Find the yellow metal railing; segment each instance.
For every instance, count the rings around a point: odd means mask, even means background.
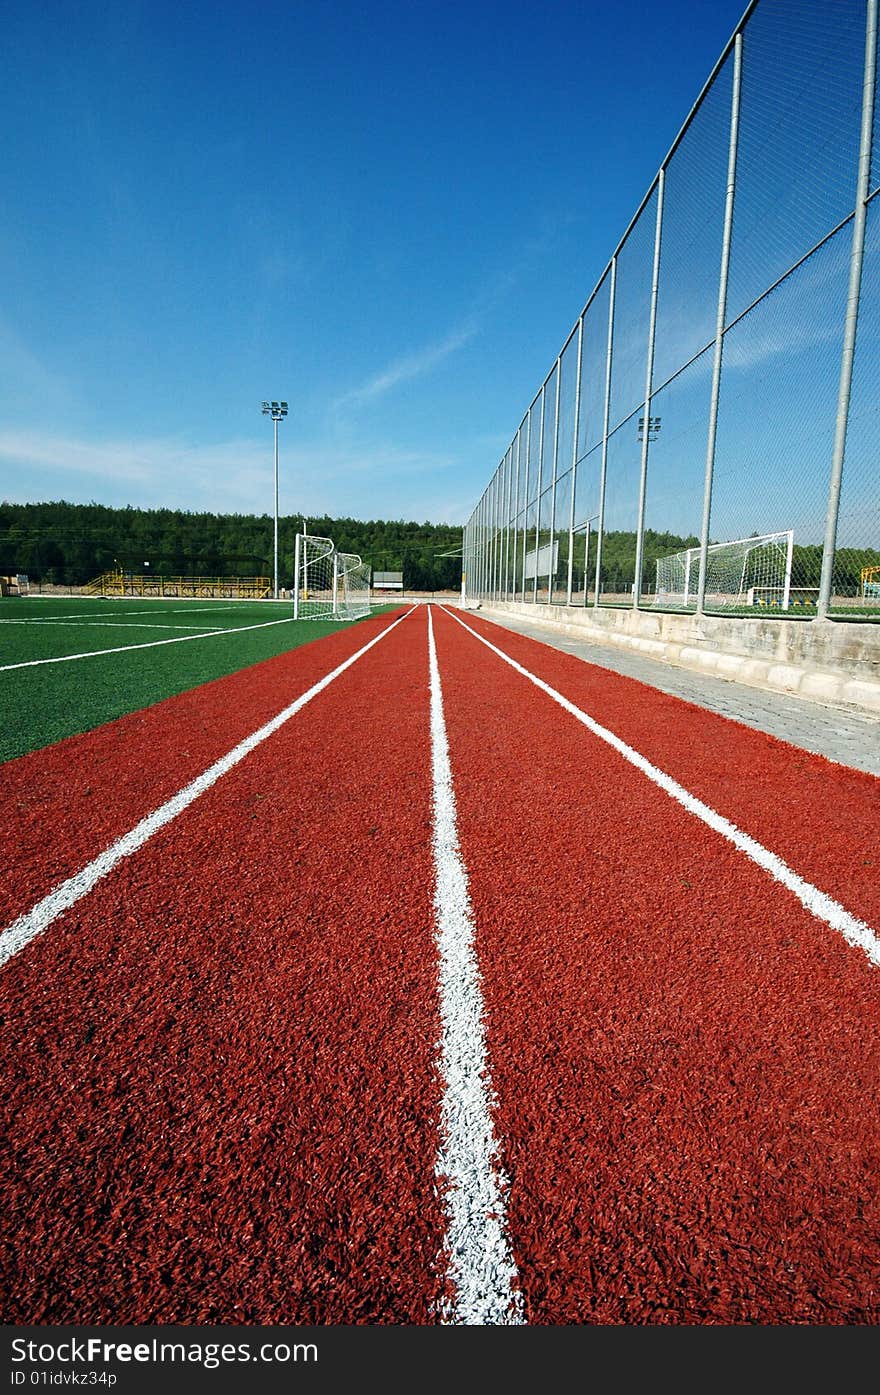
[[[873,565],[862,568],[860,573],[861,593],[863,598],[880,594],[880,565]]]
[[[211,598],[224,599],[265,599],[271,594],[271,579],[264,577],[166,577],[158,575],[137,575],[121,571],[110,571],[99,576],[82,588],[84,595],[162,597],[197,599]]]

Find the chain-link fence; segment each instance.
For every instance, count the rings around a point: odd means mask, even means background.
[[[880,129],[876,97],[877,0],[755,0],[735,33],[544,382],[465,528],[466,595],[474,598],[802,617],[880,617]]]

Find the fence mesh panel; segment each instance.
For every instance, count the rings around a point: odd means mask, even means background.
[[[617,426],[633,412],[644,399],[649,316],[656,224],[657,193],[655,189],[636,222],[618,256],[615,300],[611,387],[611,427]]]
[[[646,523],[643,569],[643,591],[656,602],[656,564],[658,560],[685,547],[699,549],[702,515],[707,442],[706,407],[710,392],[714,351],[710,347],[652,398],[652,414],[660,418],[661,429],[649,452],[645,519]],[[669,608],[695,608],[697,599],[696,588],[688,590],[688,599],[667,597],[662,603]]]
[[[580,407],[578,430],[578,459],[601,442],[603,431],[608,331],[608,319],[611,277],[607,272],[584,315],[582,354]]]
[[[744,33],[742,93],[728,319],[740,314],[802,256],[853,210],[860,128],[864,52],[865,8],[861,0],[772,0],[757,7]]]
[[[653,382],[660,387],[715,338],[729,143],[732,78],[732,64],[729,59],[705,96],[684,138],[672,157],[666,171]]]
[[[465,530],[466,570],[478,595],[564,603],[764,612],[784,617],[880,618],[880,453],[876,450],[880,381],[880,107],[866,79],[874,18],[866,0],[758,0],[740,26],[595,290],[514,439],[501,488],[494,481]],[[868,203],[851,395],[845,395],[848,287],[857,256],[864,194]],[[497,526],[505,532],[506,560],[500,570],[485,562]],[[652,285],[661,187],[662,199],[655,325],[651,336]],[[835,508],[836,441],[844,443],[839,509]],[[861,149],[864,98],[866,114],[874,146]],[[642,461],[646,467],[644,519],[638,517]],[[826,535],[834,541],[831,565],[822,568]],[[703,569],[708,582],[704,597],[692,585]],[[703,508],[708,483],[709,527],[703,537]],[[719,310],[723,310],[723,337],[716,343]],[[734,185],[727,190],[732,149]]]
[[[792,586],[812,589],[799,599],[817,601],[828,488],[828,467],[832,456],[849,267],[850,235],[844,228],[726,334],[710,527],[711,541],[721,542],[793,528],[795,546]]]
[[[555,535],[555,564],[553,586],[553,600],[564,605],[568,600],[568,561],[570,550],[570,517],[572,486],[572,474],[569,468],[565,473],[557,478],[555,489],[555,504],[554,515],[556,522]]]

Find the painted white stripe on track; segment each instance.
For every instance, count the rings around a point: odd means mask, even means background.
[[[873,964],[880,966],[880,937],[869,925],[850,913],[838,902],[801,877],[782,859],[690,792],[608,729],[602,726],[568,699],[468,625],[457,614],[442,607],[445,613],[511,667],[551,698],[596,736],[609,745],[650,780],[713,830],[721,835],[791,892],[812,915],[840,933],[849,944],[863,950]]]
[[[506,1231],[506,1194],[508,1183],[500,1168],[491,1118],[492,1094],[487,1063],[481,987],[474,948],[474,926],[466,872],[459,848],[456,808],[431,611],[428,607],[428,631],[434,827],[435,907],[440,968],[440,1005],[442,1025],[440,1067],[445,1086],[442,1107],[444,1141],[436,1164],[444,1196],[448,1225],[446,1240],[450,1258],[449,1274],[456,1296],[441,1312],[445,1321],[461,1325],[521,1325],[524,1321],[521,1293],[511,1286],[517,1275]]]
[[[53,657],[21,662],[0,666],[0,672],[9,671],[26,667],[65,662],[92,657],[197,640],[203,638],[244,632],[278,625],[295,623],[292,616],[281,620],[262,622],[253,625],[227,628],[190,635],[176,636],[171,638],[109,648],[97,651],[89,651],[71,655]]]
[[[250,736],[245,739],[162,805],[144,818],[85,867],[59,885],[28,912],[20,916],[0,933],[0,967],[8,961],[84,896],[121,861],[136,852],[157,832],[171,822],[222,777],[275,732],[414,612],[410,609]]]

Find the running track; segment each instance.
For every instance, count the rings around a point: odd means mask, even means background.
[[[429,664],[429,608],[378,618],[2,767],[6,855],[0,904],[3,1083],[2,1274],[7,1322],[336,1324],[433,1322],[876,1324],[880,1310],[877,781],[487,623],[430,607],[436,665]],[[743,851],[645,772],[656,769],[752,841]],[[300,706],[297,701],[374,638],[377,642]],[[216,764],[258,731],[266,734],[229,766]],[[601,734],[607,731],[649,764],[642,769]],[[753,859],[749,846],[776,856],[770,872]],[[599,725],[592,731],[554,693]],[[83,870],[114,848],[89,881]]]

